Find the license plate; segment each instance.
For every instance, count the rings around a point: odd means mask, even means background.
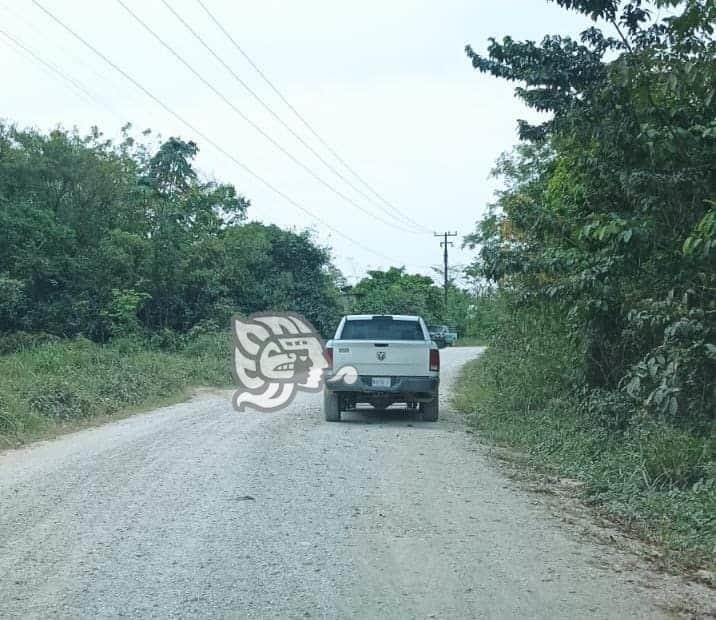
[[[390,377],[372,377],[372,387],[383,388],[389,388],[391,385],[391,381]]]

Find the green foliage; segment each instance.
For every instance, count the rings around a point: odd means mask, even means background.
[[[588,15],[597,23],[577,40],[549,35],[539,43],[491,39],[485,55],[466,49],[475,69],[518,83],[516,93],[530,108],[550,114],[540,125],[519,121],[521,145],[498,161],[495,173],[505,181],[494,205],[465,242],[479,253],[468,273],[498,285],[505,319],[496,323],[488,352],[469,377],[480,385],[464,387],[470,398],[478,398],[479,424],[499,439],[526,447],[542,462],[549,462],[590,482],[592,493],[624,515],[631,514],[672,539],[671,545],[714,552],[714,520],[687,514],[687,509],[702,515],[716,513],[714,485],[716,413],[716,219],[714,212],[716,192],[716,43],[713,37],[716,4],[703,0],[666,0],[649,3],[605,0],[555,0],[559,5]],[[655,8],[669,6],[668,16],[654,20]],[[673,524],[661,523],[656,509],[673,518]],[[471,411],[468,396],[461,406]]]
[[[31,332],[17,331],[5,334],[0,334],[0,355],[4,355],[28,350],[45,343],[58,341],[60,339],[56,336],[41,332]]]
[[[189,386],[210,385],[228,387],[231,383],[231,341],[228,333],[187,336],[169,353],[150,348],[137,339],[118,338],[110,345],[99,345],[80,338],[39,344],[0,358],[0,445],[12,445],[54,432],[69,423],[71,428],[88,423],[94,418],[116,414],[135,407],[146,406],[163,399],[175,399],[184,395]]]
[[[27,301],[24,282],[0,275],[0,324],[16,326],[23,326],[23,316],[26,309]]]
[[[516,447],[526,452],[534,464],[556,468],[560,474],[586,481],[585,496],[591,502],[603,506],[632,528],[662,543],[682,560],[693,565],[716,563],[716,473],[714,463],[716,444],[710,435],[701,436],[638,413],[628,395],[618,391],[598,389],[585,390],[575,365],[581,354],[570,342],[564,323],[558,321],[551,306],[516,307],[503,298],[498,302],[503,311],[483,357],[465,366],[454,396],[454,406],[466,413],[487,441]]]
[[[108,320],[111,327],[111,332],[113,336],[118,336],[134,334],[138,333],[140,328],[139,322],[137,316],[137,311],[141,304],[152,298],[149,294],[136,291],[132,289],[128,290],[111,289],[111,298],[106,309],[100,312],[100,316]]]
[[[422,316],[427,323],[444,323],[456,328],[460,335],[471,334],[471,330],[474,302],[474,296],[450,283],[448,289],[448,303],[446,311],[443,287],[436,285],[432,278],[423,275],[406,273],[405,268],[392,267],[385,271],[369,271],[367,277],[345,291],[350,300],[350,312],[360,314],[402,314]]]
[[[430,277],[419,275],[406,274],[404,268],[392,267],[386,271],[370,271],[368,276],[353,287],[351,294],[355,300],[353,306],[353,313],[398,314],[406,314],[421,315],[427,321],[432,321],[443,315],[443,293]]]
[[[226,328],[233,313],[273,309],[298,310],[324,330],[333,325],[340,310],[335,273],[327,249],[316,246],[309,232],[298,233],[256,223],[245,224],[249,202],[230,185],[202,180],[192,165],[199,146],[172,136],[152,154],[150,147],[136,142],[127,129],[120,145],[104,139],[98,129],[85,136],[57,129],[48,135],[0,124],[0,227],[4,237],[0,249],[0,334],[19,330],[47,332],[61,336],[83,335],[98,342],[142,331],[162,333],[165,329],[184,333],[203,321],[212,320]]]
[[[494,280],[525,304],[548,300],[569,326],[568,337],[579,345],[585,387],[625,391],[643,411],[682,423],[689,421],[704,433],[716,423],[716,369],[711,353],[716,337],[716,272],[713,267],[716,228],[713,210],[716,182],[710,163],[716,160],[716,45],[712,36],[713,2],[672,1],[675,15],[653,22],[646,4],[559,0],[559,4],[605,22],[620,38],[612,39],[595,27],[584,32],[580,43],[564,37],[547,37],[541,42],[491,41],[485,57],[468,48],[468,54],[477,70],[524,84],[515,91],[531,108],[552,113],[551,119],[537,126],[521,124],[524,144],[499,162],[495,173],[507,181],[490,213],[466,241],[481,252],[471,274]]]
[[[692,256],[702,259],[704,262],[711,261],[709,267],[713,267],[716,256],[716,210],[712,207],[696,225],[692,234],[686,239],[682,248],[685,256]],[[711,200],[707,202],[714,204]]]

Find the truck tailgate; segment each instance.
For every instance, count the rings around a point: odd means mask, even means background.
[[[379,342],[355,340],[340,340],[333,343],[334,368],[338,369],[344,366],[351,365],[356,367],[361,375],[390,376],[421,376],[427,373],[429,366],[429,357],[430,343],[425,341],[392,341],[388,340]]]

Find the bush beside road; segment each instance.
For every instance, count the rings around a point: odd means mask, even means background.
[[[16,446],[31,440],[50,436],[160,403],[180,400],[188,394],[189,388],[197,386],[229,386],[232,381],[230,373],[230,337],[228,333],[220,334],[202,334],[195,337],[183,337],[173,334],[170,341],[155,342],[153,346],[137,338],[118,339],[108,345],[100,345],[82,338],[46,342],[0,357],[0,448]]]
[[[525,344],[516,335],[511,346],[490,346],[481,358],[467,363],[463,369],[455,391],[453,403],[480,432],[480,439],[493,445],[510,447],[525,453],[527,469],[552,472],[582,481],[583,499],[603,512],[627,531],[656,544],[663,550],[664,566],[676,564],[689,569],[706,568],[713,571],[716,565],[716,474],[713,457],[713,436],[699,434],[654,420],[636,418],[627,422],[622,430],[608,429],[599,418],[598,402],[591,411],[566,391],[556,392],[554,378],[564,371],[563,361],[552,346],[548,348],[546,339],[528,355],[520,348]]]

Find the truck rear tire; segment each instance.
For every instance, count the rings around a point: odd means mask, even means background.
[[[423,421],[434,422],[438,420],[439,414],[439,400],[438,393],[436,393],[434,398],[430,401],[421,403],[420,407],[421,417]]]
[[[324,389],[324,413],[326,421],[341,421],[341,413],[339,403],[339,396],[337,393],[327,389]]]

